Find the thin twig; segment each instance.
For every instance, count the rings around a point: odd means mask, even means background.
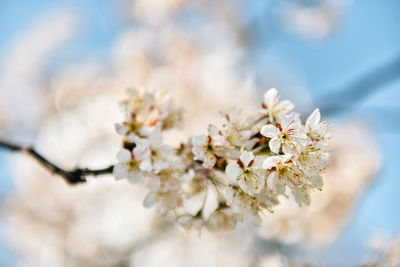
[[[31,146],[23,146],[0,140],[0,148],[6,149],[13,152],[21,152],[25,153],[29,155],[35,159],[43,166],[52,173],[61,176],[64,180],[70,184],[75,184],[82,183],[86,182],[86,176],[96,176],[101,175],[108,174],[112,173],[114,166],[111,166],[101,169],[76,168],[72,170],[64,170],[48,160],[39,153]]]

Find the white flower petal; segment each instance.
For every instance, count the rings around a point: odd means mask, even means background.
[[[252,139],[245,141],[243,145],[245,149],[250,150],[259,142],[259,139],[257,138],[252,138]]]
[[[247,139],[251,138],[252,135],[253,137],[253,131],[249,130],[242,130],[244,131],[240,131],[240,136],[241,134],[242,138]]]
[[[226,148],[225,151],[225,156],[231,159],[238,159],[240,156],[240,151],[236,150],[238,149],[230,148]]]
[[[189,214],[185,214],[180,216],[177,218],[177,223],[179,224],[187,230],[188,230],[192,227],[193,221],[194,221],[193,216],[187,215]]]
[[[136,144],[142,142],[142,139],[137,136],[136,134],[132,133],[130,133],[130,134],[126,136],[127,141],[131,143],[135,143]]]
[[[119,163],[115,165],[113,169],[113,174],[117,180],[122,179],[127,177],[127,172],[128,168],[126,164],[124,163]]]
[[[298,155],[300,152],[300,147],[297,143],[293,142],[293,143],[289,145],[290,144],[284,143],[282,146],[282,150],[286,155],[289,154],[294,155]]]
[[[130,182],[135,184],[140,183],[142,182],[144,178],[143,174],[142,174],[139,172],[128,172],[128,176],[127,177],[128,181],[130,181]]]
[[[320,120],[321,117],[319,109],[318,108],[314,110],[307,119],[306,122],[306,129],[309,131],[311,131],[318,128],[318,124]]]
[[[280,195],[285,195],[286,187],[284,182],[283,179],[278,179],[280,178],[276,179],[276,193]]]
[[[133,150],[133,152],[135,159],[140,160],[145,160],[150,157],[150,148],[146,145],[138,144]]]
[[[202,219],[197,218],[195,219],[194,219],[192,223],[193,227],[197,228],[195,229],[200,229],[200,227],[202,227],[204,223],[204,220]]]
[[[254,195],[259,193],[264,187],[265,181],[265,177],[261,171],[254,170],[250,172],[245,174],[241,175],[239,180],[238,183],[242,190],[247,193],[251,195]]]
[[[189,171],[182,175],[182,180],[185,182],[190,183],[195,176],[195,173],[193,169],[190,169]]]
[[[155,130],[157,128],[153,126],[142,126],[139,130],[140,135],[149,137]]]
[[[161,131],[157,130],[158,131],[155,131],[150,135],[148,141],[149,139],[150,146],[155,147],[157,147],[161,145],[162,141],[162,135]]]
[[[229,145],[229,144],[226,140],[224,136],[220,135],[216,135],[212,137],[212,145],[215,146],[223,146],[225,147]]]
[[[166,145],[162,145],[162,146],[158,148],[159,154],[160,155],[165,158],[167,159],[171,159],[174,156],[175,152],[174,148],[172,146]]]
[[[277,179],[279,179],[275,171],[274,172],[270,172],[272,173],[267,177],[267,184],[268,188],[274,192],[276,192],[277,183]]]
[[[255,171],[254,174],[255,175],[254,178],[256,181],[255,188],[255,192],[256,194],[260,193],[263,188],[264,188],[265,182],[265,175],[259,170],[257,171]]]
[[[242,163],[243,163],[245,167],[248,167],[250,162],[255,158],[254,154],[251,152],[243,151],[241,154],[240,159]]]
[[[236,181],[236,179],[240,174],[242,171],[242,170],[236,162],[235,162],[227,165],[226,169],[226,173],[229,178],[234,181]]]
[[[159,178],[159,177],[154,176],[156,177],[152,177],[148,180],[148,184],[147,185],[151,191],[159,191],[161,186],[161,182]]]
[[[149,208],[153,206],[157,203],[156,198],[156,193],[152,192],[149,192],[144,199],[143,204],[144,207]]]
[[[277,104],[275,108],[276,112],[280,114],[281,115],[283,115],[287,113],[293,109],[294,108],[294,104],[291,101],[285,100]]]
[[[263,166],[263,164],[268,157],[269,156],[260,155],[262,156],[257,156],[255,157],[254,162],[252,166],[253,169],[264,169]]]
[[[282,178],[281,180],[275,171],[268,176],[267,180],[267,184],[268,188],[274,192],[279,195],[284,195],[286,190],[286,187]]]
[[[269,146],[271,151],[277,154],[278,154],[281,146],[281,142],[279,138],[275,137],[273,138],[269,141]]]
[[[238,182],[239,185],[242,190],[247,193],[251,195],[254,195],[254,185],[247,181],[246,181],[244,176],[241,176]]]
[[[295,113],[291,113],[290,115],[285,116],[283,120],[281,122],[282,129],[292,129],[296,127],[301,127],[301,123],[299,117],[299,115]]]
[[[153,166],[156,173],[160,172],[160,171],[168,168],[169,166],[168,162],[167,162],[163,160],[157,159],[158,160],[154,160],[154,162]]]
[[[140,170],[150,172],[152,171],[152,167],[151,160],[149,159],[142,161],[139,166]]]
[[[263,136],[271,138],[276,137],[280,132],[278,128],[271,124],[269,124],[264,126],[263,126],[260,132]]]
[[[199,135],[201,136],[196,136],[192,137],[191,141],[193,146],[202,146],[206,144],[207,144],[208,140],[208,137],[205,135]]]
[[[215,156],[211,153],[206,153],[208,154],[205,154],[203,159],[203,163],[202,165],[206,168],[210,169],[213,168],[217,160]]]
[[[302,188],[297,187],[293,189],[292,192],[295,199],[295,200],[299,206],[302,206],[303,204],[308,205],[310,204],[310,197],[307,191],[303,188]]]
[[[231,187],[225,187],[224,192],[225,197],[228,204],[229,204],[234,200],[235,190]]]
[[[281,162],[285,163],[286,162],[292,159],[293,158],[293,154],[288,153],[288,154],[283,155],[279,156],[281,157]]]
[[[270,88],[264,95],[264,104],[266,104],[268,108],[273,108],[271,107],[275,106],[279,99],[278,95],[278,91],[274,88]]]
[[[323,184],[323,180],[321,176],[319,175],[314,175],[309,178],[311,184],[320,189],[321,187],[322,189]]]
[[[127,133],[129,129],[128,126],[121,124],[117,123],[116,125],[115,123],[115,128],[117,133],[120,135],[126,135],[126,133]]]
[[[131,160],[131,152],[128,150],[124,148],[120,149],[120,150],[117,155],[117,158],[119,162],[126,163],[130,160]]]
[[[267,170],[277,166],[281,161],[282,163],[282,157],[280,156],[273,156],[269,157],[264,161],[263,166],[264,169],[268,169]]]
[[[205,155],[203,147],[200,147],[196,146],[192,148],[192,152],[194,155],[194,160],[203,160],[205,156],[204,157],[204,153]]]
[[[218,135],[219,135],[219,131],[217,127],[214,125],[210,124],[208,127],[208,132],[211,137]]]
[[[307,135],[302,131],[298,129],[299,130],[295,130],[291,132],[290,137],[293,138],[306,140],[307,139]]]

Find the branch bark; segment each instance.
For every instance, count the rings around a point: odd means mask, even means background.
[[[113,165],[100,169],[76,168],[72,170],[66,170],[62,168],[51,162],[39,153],[31,146],[23,146],[0,140],[0,148],[8,150],[12,152],[20,152],[25,153],[29,155],[39,162],[41,165],[52,173],[61,177],[68,183],[72,185],[86,182],[86,176],[96,176],[101,175],[108,174],[112,173],[113,169]]]
[[[362,74],[340,90],[330,90],[331,93],[327,93],[320,96],[316,99],[316,103],[319,107],[322,114],[329,115],[350,110],[352,108],[363,99],[374,93],[385,85],[390,83],[400,78],[400,53],[386,62]]]

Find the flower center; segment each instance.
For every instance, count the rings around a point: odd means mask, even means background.
[[[137,170],[138,166],[138,165],[137,161],[133,160],[132,160],[130,161],[129,161],[128,165],[131,170]]]

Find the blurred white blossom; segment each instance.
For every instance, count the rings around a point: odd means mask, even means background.
[[[285,3],[282,14],[282,18],[284,26],[294,33],[299,35],[304,38],[317,39],[326,37],[334,31],[342,21],[342,18],[352,0],[318,0],[314,1],[289,1],[289,3]]]

